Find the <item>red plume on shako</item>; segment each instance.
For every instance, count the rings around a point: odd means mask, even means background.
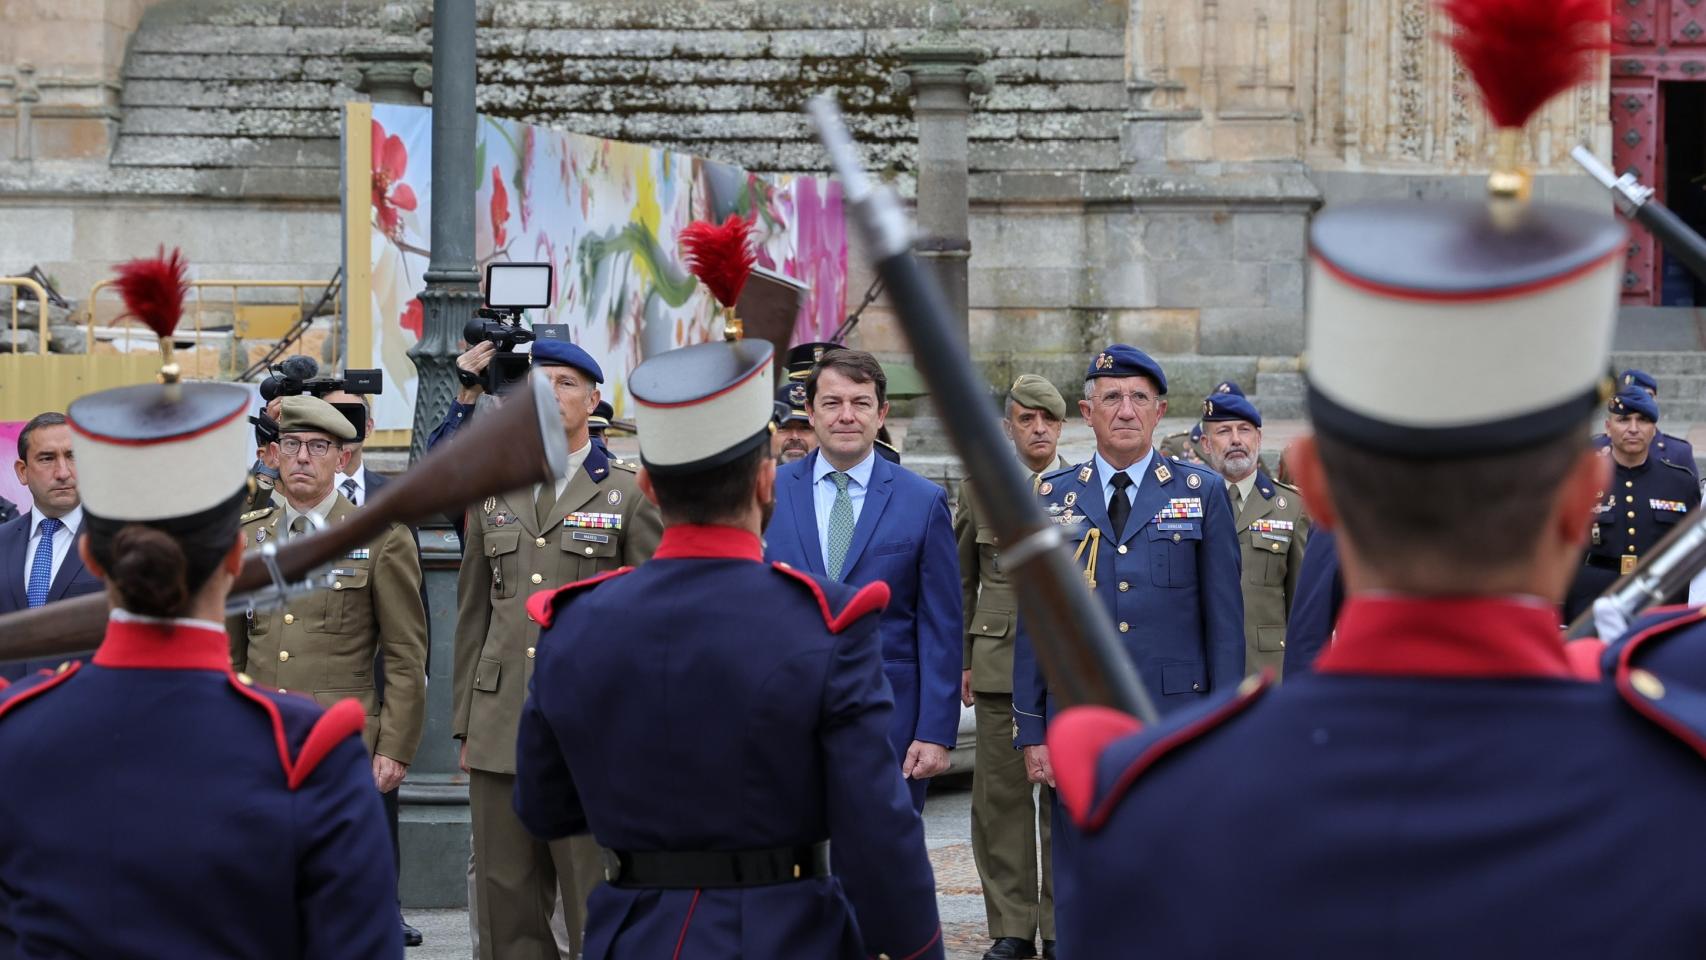
[[[179,379],[180,371],[173,357],[173,335],[182,315],[184,299],[188,288],[187,265],[177,248],[168,255],[162,246],[155,258],[130,261],[117,267],[115,286],[126,308],[126,316],[133,317],[151,329],[159,339],[162,356],[161,383],[174,384]]]
[[[735,214],[730,214],[720,225],[707,221],[695,221],[684,227],[677,236],[684,258],[692,274],[703,283],[723,308],[726,339],[740,339],[742,332],[740,321],[734,316],[734,307],[757,262],[751,246],[751,222]]]

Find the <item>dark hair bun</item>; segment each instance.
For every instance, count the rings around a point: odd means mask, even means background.
[[[129,523],[114,535],[111,543],[113,559],[107,566],[108,581],[118,592],[122,608],[141,616],[168,617],[180,615],[190,598],[187,576],[187,559],[178,541],[170,535],[152,527]]]

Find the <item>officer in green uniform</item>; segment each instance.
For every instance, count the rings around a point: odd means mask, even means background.
[[[602,857],[589,835],[542,843],[529,834],[512,808],[520,717],[533,671],[538,627],[525,608],[529,596],[648,560],[663,531],[657,508],[638,490],[635,465],[611,459],[588,435],[588,418],[600,400],[601,369],[594,359],[578,346],[563,341],[535,341],[532,363],[552,379],[571,449],[568,473],[553,485],[539,485],[485,500],[468,513],[458,589],[458,618],[455,642],[453,735],[462,740],[462,767],[469,771],[479,949],[482,960],[558,957],[548,920],[560,891],[573,953],[579,953],[586,897],[603,875]]]
[[[1246,676],[1270,669],[1278,683],[1284,656],[1286,627],[1310,528],[1298,489],[1272,479],[1261,466],[1262,420],[1254,405],[1240,393],[1222,390],[1203,401],[1204,441],[1210,464],[1224,479],[1232,502],[1241,549]]]
[[[1012,685],[1013,633],[1016,607],[1013,589],[1000,565],[998,544],[986,517],[980,516],[970,479],[961,482],[954,519],[966,613],[962,687],[962,701],[975,706],[977,734],[971,827],[973,851],[982,884],[992,945],[987,959],[1036,957],[1035,941],[1040,933],[1047,955],[1055,938],[1049,848],[1051,789],[1041,786],[1041,879],[1038,875],[1038,816],[1021,754],[1013,749]],[[1056,452],[1066,412],[1066,401],[1052,383],[1040,376],[1025,373],[1016,379],[1006,397],[1002,426],[1035,483],[1039,475],[1069,466]]]

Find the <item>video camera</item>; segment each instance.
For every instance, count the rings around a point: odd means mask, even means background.
[[[330,393],[340,392],[362,395],[382,394],[383,384],[382,371],[378,369],[347,369],[343,377],[320,377],[318,364],[312,357],[297,355],[285,359],[272,368],[272,373],[260,382],[259,389],[263,402],[269,403],[278,398],[307,394],[322,399]],[[365,441],[368,410],[364,403],[333,403],[335,407],[354,425],[357,443]],[[257,442],[261,439],[261,424],[257,422]]]
[[[568,340],[568,325],[538,324],[529,329],[521,325],[523,310],[550,307],[552,297],[553,265],[547,262],[535,263],[494,263],[487,266],[484,304],[464,327],[463,338],[470,346],[483,342],[493,342],[496,351],[482,376],[457,369],[458,376],[465,386],[482,386],[489,395],[496,396],[510,385],[525,378],[531,365],[531,355],[514,351],[518,345],[542,339]]]

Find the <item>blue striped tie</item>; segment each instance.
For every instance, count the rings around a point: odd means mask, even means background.
[[[63,525],[60,520],[53,518],[44,518],[39,525],[40,537],[32,562],[26,593],[28,608],[40,607],[47,602],[52,582],[52,566],[55,534]]]

